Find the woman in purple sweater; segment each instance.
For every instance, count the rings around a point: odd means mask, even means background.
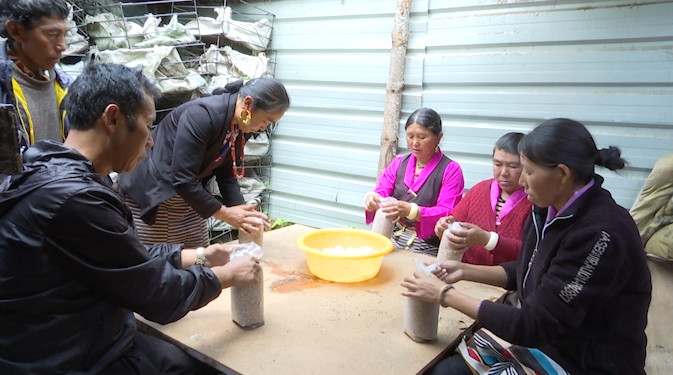
[[[534,206],[531,218],[525,225],[522,236],[522,247],[518,260],[496,266],[478,266],[455,262],[445,262],[430,276],[416,275],[401,282],[407,290],[402,294],[454,308],[476,319],[484,328],[469,339],[464,338],[458,349],[459,355],[453,355],[438,364],[432,374],[485,374],[496,369],[495,373],[522,374],[536,372],[540,374],[644,375],[646,340],[644,332],[651,295],[651,280],[638,230],[627,210],[616,204],[608,191],[601,187],[604,178],[594,173],[594,164],[613,170],[624,168],[625,163],[616,147],[598,150],[592,137],[583,124],[567,119],[553,119],[542,124],[524,137],[519,146],[523,169],[520,182]],[[474,299],[452,288],[450,284],[459,280],[476,281],[518,291],[520,307]]]

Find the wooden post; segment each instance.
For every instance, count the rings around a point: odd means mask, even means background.
[[[389,77],[386,88],[386,104],[384,112],[384,118],[381,141],[380,157],[378,167],[378,175],[380,175],[385,168],[392,160],[395,157],[398,145],[399,124],[402,104],[402,96],[404,85],[404,79],[405,61],[409,36],[409,18],[410,14],[411,0],[398,0],[394,26],[391,34],[393,43],[391,53],[389,73]]]

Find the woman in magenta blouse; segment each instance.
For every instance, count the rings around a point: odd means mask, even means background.
[[[439,143],[443,135],[441,118],[433,109],[423,108],[412,113],[405,125],[407,145],[411,154],[396,157],[381,174],[376,189],[365,196],[366,223],[371,224],[383,197],[395,197],[397,202],[384,205],[383,210],[386,216],[398,221],[392,239],[395,247],[421,253],[436,255],[438,241],[434,233],[435,224],[442,217],[448,216],[461,199],[464,189],[464,180],[462,171],[458,163],[445,156],[439,148]]]

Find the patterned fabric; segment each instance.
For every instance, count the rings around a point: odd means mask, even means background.
[[[499,197],[497,202],[495,211],[496,221],[496,226],[499,226],[501,223],[500,217],[499,216],[503,207],[506,202],[502,197]]]
[[[11,49],[8,43],[6,45],[7,58],[12,61],[19,70],[26,75],[31,78],[43,80],[48,81],[51,79],[48,71],[40,70],[37,75],[29,69],[20,61],[18,57]]]
[[[405,227],[397,223],[391,239],[395,248],[403,249],[415,253],[421,253],[434,256],[437,256],[438,248],[418,238],[414,227]]]
[[[559,364],[539,350],[510,344],[494,335],[486,329],[481,329],[469,340],[463,339],[457,350],[462,356],[473,373],[481,375],[569,375]]]
[[[140,241],[146,246],[151,246],[155,244],[184,244],[184,248],[189,248],[204,247],[209,245],[209,238],[206,220],[202,218],[186,203],[181,196],[177,195],[159,205],[155,225],[147,225],[140,217],[140,207],[128,196],[126,196],[127,203],[133,214],[134,222]]]

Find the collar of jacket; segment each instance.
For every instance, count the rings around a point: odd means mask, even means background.
[[[602,188],[602,184],[605,178],[595,173],[593,177],[594,181],[594,185],[590,188],[564,211],[556,217],[561,217],[574,216],[591,202],[593,196],[599,192]],[[540,223],[544,223],[547,217],[548,207],[540,207],[536,205],[533,205],[533,213]]]

